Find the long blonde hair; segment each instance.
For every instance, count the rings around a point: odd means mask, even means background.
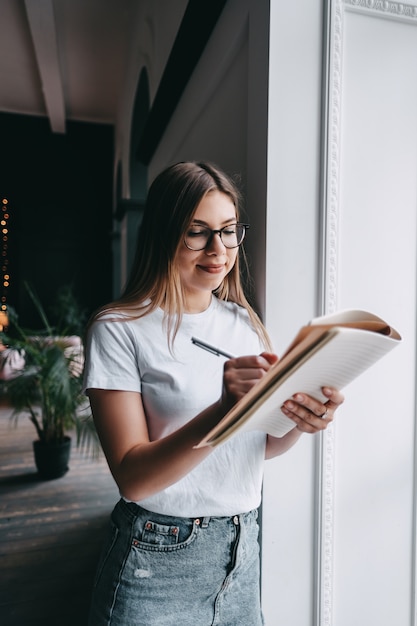
[[[209,191],[217,190],[228,195],[235,206],[237,219],[239,218],[240,193],[233,181],[215,165],[207,162],[180,162],[165,169],[155,178],[149,190],[143,219],[139,230],[135,257],[130,275],[121,297],[101,308],[92,319],[97,320],[103,316],[113,312],[122,313],[124,319],[136,319],[151,312],[160,307],[164,309],[170,346],[172,346],[185,309],[185,300],[177,264],[177,254],[179,247],[183,245],[183,237],[201,200]],[[247,310],[254,328],[266,348],[270,349],[270,341],[265,328],[245,296],[241,280],[239,255],[245,263],[244,251],[242,247],[234,265],[221,284],[213,293],[218,299],[237,303]]]

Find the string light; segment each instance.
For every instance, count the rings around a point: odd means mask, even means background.
[[[3,198],[1,202],[1,216],[0,223],[2,239],[1,252],[1,261],[0,259],[2,281],[0,287],[1,296],[0,299],[0,331],[4,331],[8,324],[7,301],[7,292],[10,285],[10,279],[8,253],[8,238],[9,234],[8,221],[10,216],[8,204],[9,204],[7,199]]]

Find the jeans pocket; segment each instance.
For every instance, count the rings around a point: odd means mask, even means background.
[[[168,525],[160,524],[149,520],[145,523],[142,535],[142,542],[152,545],[161,546],[169,546],[178,544],[179,534],[179,527],[176,525]]]
[[[197,535],[197,527],[193,520],[174,518],[170,524],[163,523],[161,520],[155,520],[149,519],[145,521],[141,530],[133,539],[132,546],[139,549],[155,551],[168,551],[183,548],[192,543]]]

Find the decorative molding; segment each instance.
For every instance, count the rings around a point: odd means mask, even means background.
[[[323,71],[327,92],[324,98],[323,128],[326,138],[323,160],[324,189],[322,210],[323,214],[322,285],[322,305],[325,313],[333,313],[337,307],[339,185],[341,103],[343,31],[343,6],[341,0],[328,0],[327,6],[328,12],[326,27],[324,31],[325,43],[329,42]],[[318,455],[317,487],[318,497],[317,532],[317,573],[316,620],[317,626],[332,626],[333,622],[334,537],[334,480],[335,448],[335,428],[333,424],[321,435]]]
[[[325,257],[325,271],[324,304],[327,313],[333,313],[337,307],[337,250],[338,228],[339,182],[340,138],[341,95],[342,41],[343,19],[343,9],[341,0],[333,0],[332,5],[330,32],[329,87],[328,121],[327,182],[326,198],[327,202],[326,210]]]
[[[377,11],[382,13],[391,18],[395,17],[417,19],[417,6],[399,2],[394,2],[390,0],[343,0],[343,3],[347,9],[349,8],[370,11]]]
[[[334,535],[333,531],[334,523],[334,477],[335,447],[334,427],[332,424],[321,437],[319,455],[320,463],[318,475],[320,484],[319,507],[319,539],[318,543],[319,549],[319,567],[317,607],[317,626],[333,626],[333,551]]]

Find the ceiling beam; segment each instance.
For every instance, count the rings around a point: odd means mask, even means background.
[[[53,0],[25,0],[25,6],[32,38],[35,52],[36,60],[41,81],[44,100],[52,131],[58,133],[65,133],[66,127],[65,105],[59,60],[57,38],[53,6]]]

